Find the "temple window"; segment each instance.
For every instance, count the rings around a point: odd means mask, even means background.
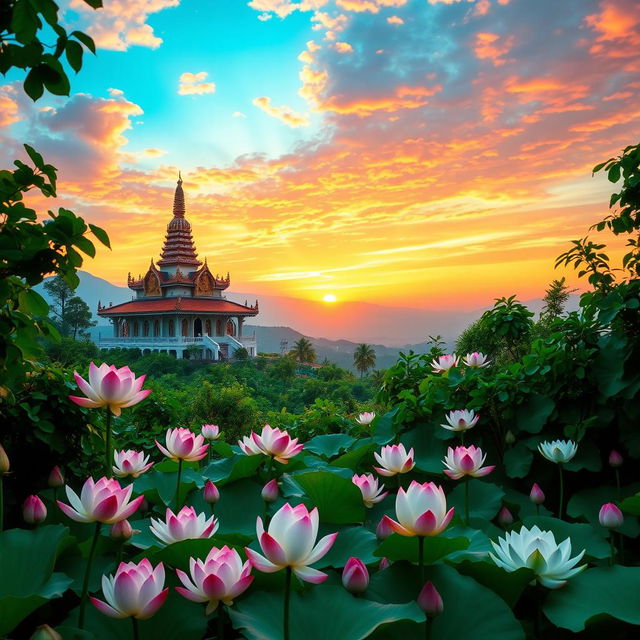
[[[138,326],[138,322],[136,321],[134,321],[133,326],[133,336],[136,337],[138,336],[139,327]]]
[[[149,322],[145,320],[143,324],[143,336],[145,337],[149,337],[149,331],[150,329]]]
[[[173,320],[169,320],[168,328],[168,332],[170,337],[174,337],[175,335],[175,325]]]
[[[182,331],[181,335],[185,337],[188,336],[188,323],[187,319],[183,319],[182,322]]]
[[[155,320],[154,325],[154,337],[158,337],[160,334],[160,328],[159,321],[157,320]]]

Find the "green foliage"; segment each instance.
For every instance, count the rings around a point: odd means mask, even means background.
[[[359,344],[354,352],[354,365],[360,373],[362,377],[367,371],[375,366],[376,358],[375,351],[371,345],[363,344]]]
[[[310,341],[306,338],[303,337],[294,343],[294,347],[289,354],[295,361],[302,364],[315,362],[317,358],[317,355]]]
[[[0,51],[0,71],[4,76],[12,68],[22,69],[27,72],[24,82],[24,92],[36,102],[43,94],[45,89],[53,95],[69,95],[70,83],[62,62],[66,57],[66,61],[76,73],[81,69],[84,47],[95,54],[95,45],[91,37],[80,31],[67,32],[59,22],[58,7],[53,0],[6,0],[0,12],[0,33],[2,40]],[[83,0],[94,9],[102,6],[102,0]],[[54,45],[46,42],[52,36],[47,31],[53,31],[55,35]]]

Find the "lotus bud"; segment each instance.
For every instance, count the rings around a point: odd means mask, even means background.
[[[64,486],[65,482],[64,477],[59,467],[57,465],[52,468],[48,478],[48,483],[49,487],[54,488],[58,488]]]
[[[534,483],[530,492],[530,499],[534,504],[538,505],[542,504],[545,500],[545,495],[544,493],[537,483]]]
[[[219,501],[220,495],[219,491],[213,482],[207,480],[203,490],[203,496],[205,501],[210,504],[215,504]]]
[[[601,508],[599,514],[599,522],[604,527],[613,529],[622,526],[624,519],[623,515],[619,508],[614,503],[606,503]]]
[[[389,537],[393,533],[394,533],[393,529],[386,519],[382,518],[379,523],[376,529],[376,535],[379,540],[383,540]]]
[[[623,458],[619,452],[615,450],[612,450],[609,456],[608,462],[611,467],[615,468],[619,468],[623,463]]]
[[[419,593],[417,600],[418,604],[428,617],[433,617],[439,614],[443,611],[443,602],[439,593],[431,582],[427,582]]]
[[[210,424],[206,424],[202,426],[201,433],[204,438],[210,441],[218,439],[220,436],[220,431],[217,425]]]
[[[262,498],[265,502],[270,503],[274,502],[278,497],[279,492],[278,485],[276,479],[271,479],[263,488],[261,494]]]
[[[509,526],[509,525],[513,524],[514,520],[513,516],[509,509],[504,506],[499,512],[497,518],[498,524],[503,527]]]
[[[505,436],[505,443],[509,445],[513,445],[516,441],[516,437],[515,436],[512,432],[511,430],[508,430]]]
[[[132,528],[127,519],[120,521],[113,524],[110,530],[110,537],[115,540],[125,541],[130,539],[134,533]]]
[[[23,505],[23,519],[29,524],[38,524],[44,521],[47,515],[47,510],[42,500],[36,495],[30,495],[25,501]]]
[[[10,462],[8,457],[4,449],[0,443],[0,474],[5,474],[9,472],[10,468]]]
[[[380,562],[379,565],[379,570],[381,571],[389,567],[390,566],[390,562],[387,557],[383,557]]]
[[[49,625],[45,624],[46,625],[39,626],[30,638],[30,640],[63,640],[63,637]]]
[[[369,582],[369,574],[366,567],[360,559],[354,557],[350,557],[343,570],[342,579],[343,586],[350,592],[354,594],[358,594],[362,593],[367,589]]]

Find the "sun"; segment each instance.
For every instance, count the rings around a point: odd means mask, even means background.
[[[331,303],[336,302],[337,300],[336,296],[333,294],[326,294],[325,296],[324,294],[323,300],[324,302]]]

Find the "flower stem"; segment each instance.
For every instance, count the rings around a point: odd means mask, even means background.
[[[615,556],[616,554],[614,542],[614,532],[610,531],[609,539],[610,543],[610,566],[614,566],[615,562]]]
[[[85,571],[81,595],[79,615],[79,628],[84,630],[84,625],[86,605],[91,569],[100,532],[101,526],[101,522],[96,522],[94,533]]]
[[[178,465],[177,480],[175,500],[176,506],[176,514],[180,507],[180,489],[181,479],[183,460],[181,457],[178,461]]]
[[[133,639],[135,640],[139,640],[140,636],[139,631],[138,619],[132,616],[131,621],[132,619],[133,635]]]
[[[464,502],[465,518],[465,525],[468,526],[469,524],[469,478],[468,474],[465,478]]]
[[[269,461],[267,467],[267,482],[271,480],[272,478],[272,474],[273,460],[274,460],[273,456],[269,456]]]
[[[621,566],[625,565],[624,564],[624,539],[623,535],[619,530],[618,533],[619,546],[618,561]]]
[[[223,640],[224,636],[224,609],[222,603],[218,609],[217,618],[217,636],[218,640]]]
[[[106,424],[105,431],[106,429],[105,444],[105,477],[112,477],[111,461],[112,463],[111,440],[111,428],[112,414],[108,405],[106,408]]]
[[[420,584],[424,586],[425,580],[424,552],[424,542],[425,536],[418,536],[418,552],[420,572],[420,580],[421,580]]]
[[[562,519],[563,515],[564,488],[563,477],[563,473],[562,464],[558,463],[559,473],[559,493],[560,491],[559,500],[559,519]]]
[[[0,473],[0,532],[4,531],[3,530],[3,514],[4,509],[3,486],[3,475],[4,474]]]
[[[621,494],[620,477],[619,470],[617,467],[615,470],[616,483],[617,491],[618,502],[620,502],[621,498]]]
[[[286,575],[285,588],[284,601],[283,620],[284,640],[290,640],[289,627],[289,616],[290,600],[290,596],[292,573],[292,569],[288,566],[286,569]]]

